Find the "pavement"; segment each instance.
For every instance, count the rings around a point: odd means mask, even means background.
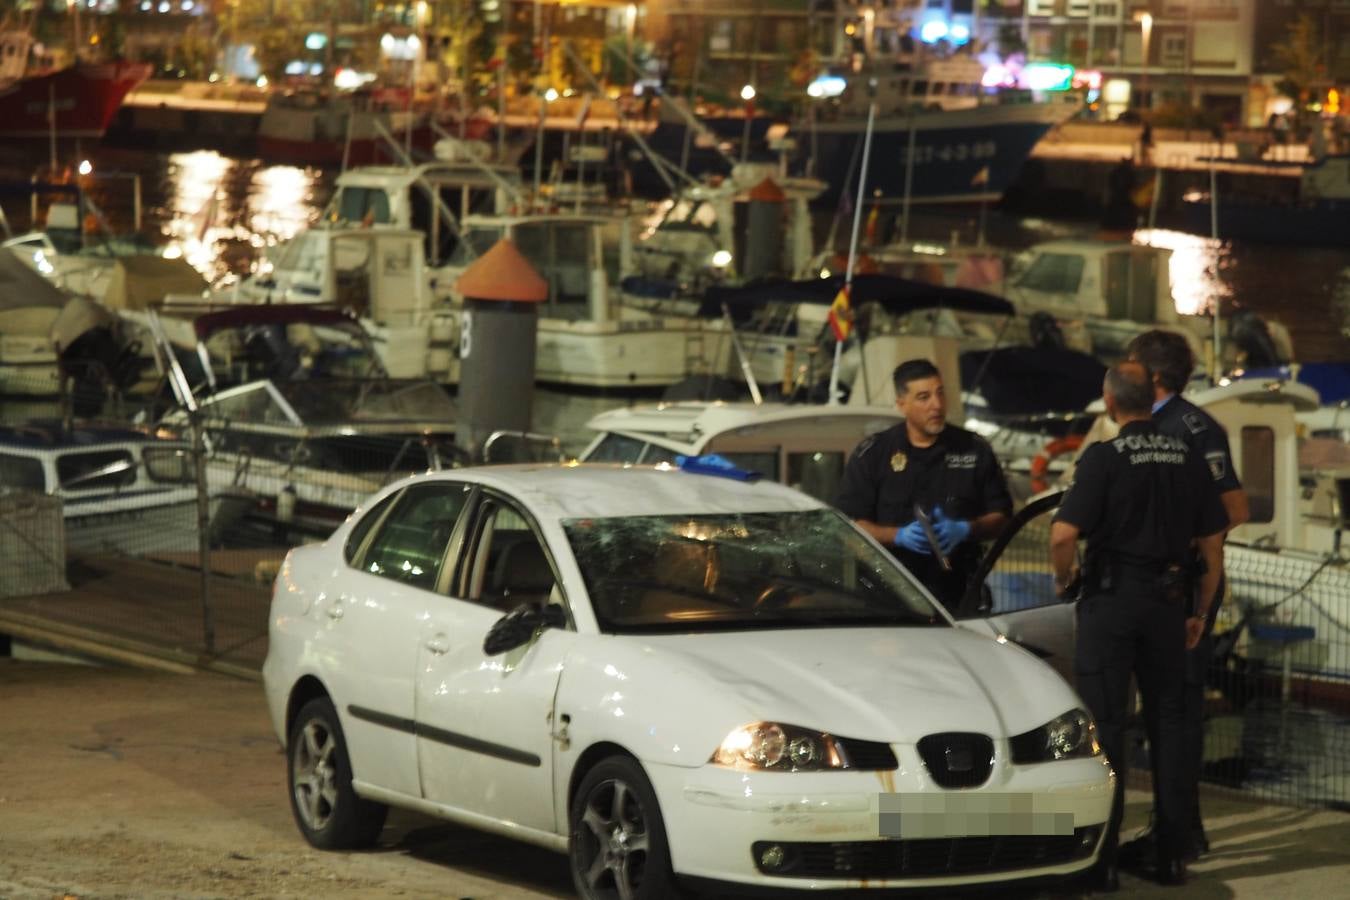
[[[283,755],[268,721],[259,684],[209,672],[187,673],[0,658],[0,898],[221,898],[324,895],[325,900],[366,897],[536,898],[572,896],[563,856],[403,812],[393,814],[376,850],[362,853],[321,853],[305,845],[291,819],[286,796]],[[1225,791],[1205,789],[1203,801],[1212,848],[1183,889],[1163,888],[1125,873],[1120,897],[1259,898],[1350,897],[1350,813],[1265,805]],[[1126,837],[1147,822],[1148,794],[1132,789],[1127,793]],[[1053,890],[1000,889],[1007,899],[1082,896],[1069,888]]]

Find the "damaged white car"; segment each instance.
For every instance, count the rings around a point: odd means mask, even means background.
[[[462,469],[411,477],[376,494],[324,543],[292,550],[274,585],[265,684],[273,723],[287,750],[291,801],[300,830],[315,847],[351,849],[376,841],[388,806],[406,807],[568,853],[577,891],[585,898],[662,898],[709,883],[789,890],[942,886],[1074,874],[1092,865],[1111,806],[1113,778],[1079,698],[1051,667],[982,624],[960,628],[884,550],[834,510],[783,485],[658,468],[575,466]]]

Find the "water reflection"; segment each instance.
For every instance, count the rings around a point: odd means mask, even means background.
[[[1228,307],[1233,305],[1233,288],[1220,274],[1221,270],[1228,268],[1232,261],[1229,249],[1222,241],[1174,230],[1153,228],[1136,230],[1133,241],[1144,245],[1172,250],[1169,267],[1170,286],[1177,313],[1191,315],[1211,315],[1217,302],[1223,312],[1225,300]]]
[[[321,172],[288,166],[262,166],[255,162],[229,158],[212,151],[171,154],[166,160],[164,179],[166,196],[160,228],[166,256],[184,258],[212,284],[228,283],[257,268],[263,249],[286,241],[318,219],[328,188]]]

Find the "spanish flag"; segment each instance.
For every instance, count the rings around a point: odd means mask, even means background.
[[[828,316],[828,322],[837,342],[842,342],[847,339],[851,331],[853,323],[853,315],[849,298],[850,285],[846,283],[841,289],[831,304]]]

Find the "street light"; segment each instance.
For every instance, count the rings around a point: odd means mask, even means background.
[[[1152,104],[1149,92],[1150,43],[1153,24],[1153,15],[1149,12],[1144,12],[1141,17],[1142,51],[1142,66],[1143,64],[1141,91],[1148,99],[1150,109]]]

